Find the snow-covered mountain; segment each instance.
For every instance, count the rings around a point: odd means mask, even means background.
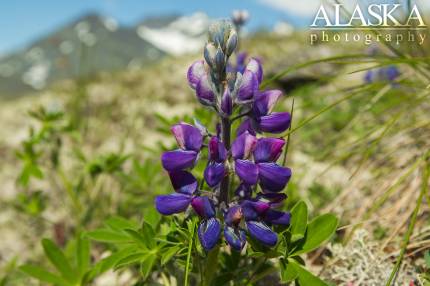
[[[137,34],[143,39],[149,42],[159,49],[169,54],[175,55],[179,55],[196,52],[201,49],[202,45],[206,39],[206,32],[210,22],[209,17],[200,11],[189,16],[182,16],[174,18],[164,25],[153,25],[149,22],[145,21],[137,26]]]
[[[105,17],[95,14],[88,14],[68,24],[32,43],[27,48],[8,55],[3,55],[0,59],[0,95],[13,95],[32,90],[39,90],[58,80],[93,74],[102,71],[112,71],[143,66],[158,60],[167,54],[175,56],[198,51],[206,39],[206,33],[210,20],[205,13],[196,13],[189,16],[170,15],[147,19],[134,26],[126,27],[120,26],[115,19]]]

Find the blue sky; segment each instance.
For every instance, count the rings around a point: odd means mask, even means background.
[[[103,15],[115,17],[121,24],[131,25],[145,17],[173,13],[190,14],[197,11],[202,11],[214,18],[224,18],[229,16],[234,9],[246,9],[252,14],[248,29],[254,29],[261,26],[271,26],[280,20],[287,20],[293,24],[301,26],[309,22],[304,9],[309,9],[309,7],[298,3],[317,0],[303,0],[299,1],[293,0],[72,0],[68,1],[48,0],[41,0],[35,1],[21,0],[7,1],[0,2],[0,55],[25,46],[34,40],[50,32],[85,13],[92,12],[97,12]]]

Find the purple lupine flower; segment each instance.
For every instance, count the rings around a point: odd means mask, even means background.
[[[200,103],[207,106],[212,106],[214,103],[215,97],[208,74],[205,67],[203,60],[198,60],[192,64],[188,70],[187,74],[187,78],[190,86],[196,91],[196,95]]]
[[[250,236],[267,246],[274,246],[277,242],[277,234],[269,226],[273,224],[280,225],[288,225],[290,222],[290,213],[274,210],[270,202],[267,202],[256,199],[252,200],[248,199],[249,200],[244,200],[238,205],[231,206],[224,214],[224,218],[226,225],[224,229],[224,236],[228,244],[234,249],[240,251],[244,246],[246,242],[245,230],[240,227],[240,223],[244,218],[245,222],[246,228]]]
[[[168,151],[164,153],[161,158],[164,169],[168,171],[172,171],[188,169],[193,167],[198,159],[198,155],[202,146],[203,140],[203,136],[198,128],[192,125],[184,123],[180,123],[173,126],[171,130],[176,139],[179,149],[172,151]]]
[[[291,170],[276,163],[282,152],[285,144],[284,139],[257,137],[260,132],[281,133],[289,127],[291,119],[288,112],[273,112],[274,105],[282,95],[279,90],[258,91],[263,78],[263,69],[260,61],[252,57],[245,65],[246,54],[238,54],[236,67],[231,66],[228,61],[238,43],[237,34],[229,23],[224,21],[210,27],[209,38],[204,50],[204,60],[194,62],[188,70],[187,77],[189,84],[195,91],[200,103],[211,108],[218,116],[219,121],[215,124],[216,132],[212,133],[197,120],[195,126],[185,123],[180,123],[173,126],[171,130],[177,141],[178,149],[165,152],[161,157],[163,168],[167,170],[174,190],[173,194],[156,196],[155,203],[157,209],[161,214],[170,215],[187,211],[190,206],[200,218],[197,234],[203,248],[208,251],[217,245],[222,230],[226,242],[235,250],[241,251],[246,244],[247,235],[267,246],[271,247],[277,245],[277,234],[272,230],[272,225],[289,225],[290,213],[276,210],[281,207],[286,195],[280,192],[284,189],[291,176]],[[189,171],[196,163],[203,147],[208,147],[207,163],[202,177],[211,191],[199,190],[199,186],[204,187]],[[236,138],[230,147],[231,128],[234,114],[236,119],[247,116],[236,130]],[[229,180],[233,172],[239,177],[240,183],[236,188],[233,200],[228,199],[233,180]],[[224,223],[222,226],[218,218],[224,215]]]
[[[282,152],[282,149],[285,143],[284,139],[272,138],[261,138],[257,140],[256,137],[246,132],[238,136],[232,145],[232,155],[235,160],[235,169],[236,173],[243,183],[247,185],[255,185],[258,181],[263,191],[274,192],[278,192],[282,190],[288,182],[291,176],[291,169],[277,165],[276,162]],[[251,160],[251,155],[253,155],[254,161]]]
[[[383,82],[394,83],[396,79],[400,76],[400,72],[396,66],[392,65],[388,66],[377,69],[372,69],[367,71],[364,77],[364,81],[368,84],[376,82]]]
[[[291,121],[291,116],[289,112],[272,112],[274,106],[278,100],[282,96],[282,92],[278,90],[266,90],[268,91],[261,92],[257,94],[253,103],[252,112],[250,116],[242,122],[238,129],[238,135],[242,132],[247,131],[253,134],[256,132],[281,133],[286,131],[290,127]]]
[[[190,173],[186,171],[174,171],[169,173],[170,180],[176,192],[168,195],[158,195],[155,200],[156,208],[162,215],[170,215],[183,212],[191,205],[194,210],[202,219],[201,223],[199,224],[198,233],[201,243],[206,250],[209,250],[213,248],[218,240],[221,229],[220,223],[215,217],[216,214],[213,202],[207,196],[199,196],[197,192],[198,184],[196,178]]]

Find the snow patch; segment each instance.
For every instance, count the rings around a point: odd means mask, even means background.
[[[206,31],[210,23],[210,19],[206,14],[199,12],[189,16],[180,17],[165,27],[161,28],[152,28],[142,25],[137,28],[137,34],[143,39],[149,42],[161,50],[173,55],[179,55],[196,52],[200,50],[206,39]]]

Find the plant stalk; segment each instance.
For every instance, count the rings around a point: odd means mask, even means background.
[[[231,132],[231,122],[229,118],[223,117],[221,119],[221,134],[222,140],[227,150],[230,150]],[[220,203],[223,202],[225,203],[225,206],[227,206],[229,201],[229,194],[230,176],[228,172],[225,177],[223,179],[220,186]]]

